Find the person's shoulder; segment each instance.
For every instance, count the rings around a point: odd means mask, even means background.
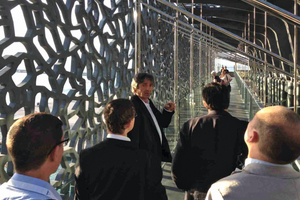
[[[105,140],[95,145],[82,150],[81,149],[80,156],[85,157],[93,157],[94,154],[98,154],[102,152],[102,149],[107,148],[105,147],[109,146],[108,142],[109,141]]]
[[[2,183],[4,184],[0,185],[0,199],[3,200],[11,200],[15,199],[30,200],[34,200],[38,199],[43,200],[50,199],[50,198],[45,196],[38,193],[31,192],[17,188],[11,185],[6,184],[8,183]]]
[[[219,180],[213,184],[212,183],[212,187],[217,188],[224,188],[234,187],[240,185],[245,177],[245,173],[244,173],[241,171],[234,171],[232,174]]]

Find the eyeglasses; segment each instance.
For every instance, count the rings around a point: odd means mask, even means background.
[[[49,156],[55,147],[65,142],[68,142],[69,140],[69,138],[67,138],[63,140],[54,145],[50,151],[49,150],[48,156]]]

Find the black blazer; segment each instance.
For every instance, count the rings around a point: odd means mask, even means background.
[[[114,139],[106,139],[106,140],[90,148],[81,151],[80,155],[79,166],[76,170],[75,177],[76,182],[75,187],[75,199],[88,200],[92,199],[107,200],[127,200],[131,199],[136,200],[144,199],[145,191],[145,180],[146,158],[131,142]]]
[[[134,95],[131,99],[135,107],[136,112],[138,116],[135,118],[135,122],[133,130],[128,133],[128,137],[138,146],[138,148],[146,150],[159,157],[162,161],[169,162],[173,161],[170,153],[170,149],[166,138],[163,129],[168,127],[172,119],[174,112],[169,112],[165,110],[161,113],[154,105],[150,99],[149,100],[150,106],[159,124],[161,130],[162,136],[162,144],[161,144],[158,132],[151,116],[146,107],[142,101],[138,96]]]
[[[180,139],[177,144],[172,166],[172,178],[179,189],[187,190],[195,189],[201,192],[207,192],[212,183],[222,178],[231,174],[235,169],[237,165],[237,156],[240,152],[247,156],[247,148],[243,138],[248,122],[239,120],[228,113],[224,111],[219,112],[215,111],[211,111],[208,115],[192,119],[186,122],[183,126],[180,132]]]

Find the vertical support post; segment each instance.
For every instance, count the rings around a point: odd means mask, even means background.
[[[247,25],[248,24],[244,23],[244,39],[247,39]],[[247,46],[244,42],[244,50],[247,54],[248,53],[247,50]]]
[[[137,12],[138,8],[138,0],[135,0],[135,11],[134,15],[135,21],[135,74],[139,73],[138,72],[138,10]]]
[[[297,112],[297,108],[298,104],[297,99],[297,84],[298,80],[297,75],[298,72],[297,67],[298,53],[297,49],[298,49],[297,45],[298,37],[297,39],[298,32],[297,27],[298,26],[294,25],[294,57],[293,55],[294,61],[294,112],[298,113]],[[297,15],[298,13],[298,8],[297,1],[295,0],[294,3],[294,14]]]
[[[194,49],[193,45],[194,47],[193,38],[193,30],[191,30],[190,41],[190,95],[193,95],[193,82],[194,66]],[[191,10],[193,15],[194,13],[194,0],[191,0],[192,6]],[[194,20],[192,17],[192,27],[194,27]]]
[[[250,13],[248,13],[248,41],[250,41],[250,35],[251,37],[250,32],[251,34],[250,29]],[[249,46],[247,46],[247,53],[249,53]]]
[[[142,71],[141,66],[141,13],[140,0],[137,0],[138,2],[137,14],[138,28],[138,69],[140,73]]]
[[[176,135],[174,139],[176,140],[174,141],[175,143],[179,134],[179,103],[178,84],[178,76],[179,78],[178,69],[178,23],[179,13],[180,12],[176,11],[176,16],[174,24],[174,101],[176,105],[175,110],[174,123],[175,135]],[[178,4],[178,0],[177,1],[177,6]]]
[[[267,104],[267,55],[268,54],[264,53],[264,88],[263,86],[264,94],[264,99],[263,97],[264,103],[265,108]],[[264,23],[265,21],[264,25],[265,31],[264,29],[265,34],[264,43],[265,48],[267,48],[267,12],[264,12]]]
[[[256,9],[254,6],[253,13],[253,43],[256,44]],[[255,79],[256,75],[256,62],[257,61],[253,60],[252,70],[254,70],[254,74],[253,76]],[[256,84],[254,84],[253,86],[252,84],[252,90],[253,88],[255,93],[256,88]],[[254,57],[258,56],[256,54],[256,50],[254,47]],[[253,85],[253,80],[252,83]]]
[[[254,6],[253,15],[253,27],[254,25],[253,30],[253,43],[256,44],[256,9]],[[254,55],[256,58],[256,49],[254,49]]]
[[[203,69],[202,60],[202,43],[200,38],[199,47],[199,80],[201,84],[202,82],[202,73]],[[200,8],[200,18],[202,18],[202,10],[203,8],[201,3]],[[200,30],[202,33],[202,22],[200,22]]]
[[[205,43],[205,62],[206,66],[205,64],[206,67],[204,68],[205,72],[204,75],[205,73],[205,80],[207,80],[208,76],[207,77],[208,71],[208,41],[206,38]],[[208,28],[206,25],[206,33],[208,33]],[[208,81],[205,81],[205,85],[207,82]]]

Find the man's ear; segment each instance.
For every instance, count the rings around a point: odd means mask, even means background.
[[[124,129],[126,129],[132,125],[130,124],[135,122],[133,121],[134,117],[133,119],[129,121],[128,123],[124,125]]]
[[[56,145],[55,147],[51,152],[49,156],[50,160],[53,161],[58,158],[56,157],[59,155],[60,147],[61,149],[60,145]]]
[[[205,108],[208,109],[209,109],[209,107],[205,101],[206,100],[202,100]]]
[[[250,143],[252,143],[250,142],[254,143],[258,142],[258,137],[259,139],[258,133],[255,131],[250,131],[252,132],[248,133],[248,137],[246,138],[247,140],[246,141]]]

